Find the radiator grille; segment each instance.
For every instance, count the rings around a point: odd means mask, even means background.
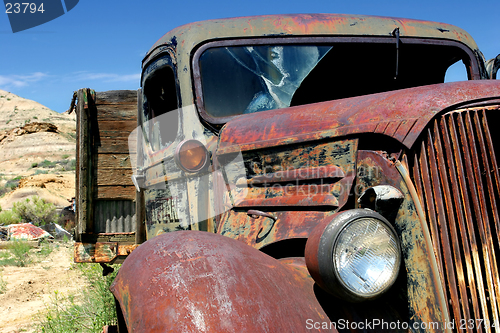
[[[500,120],[498,107],[464,109],[448,113],[435,120],[426,133],[417,152],[413,157],[413,178],[424,208],[434,247],[449,308],[450,318],[454,319],[456,331],[479,332],[499,332],[500,283],[498,266],[500,253],[499,240],[500,221],[498,208],[500,184],[499,174],[494,145],[499,153],[499,131],[496,127]]]

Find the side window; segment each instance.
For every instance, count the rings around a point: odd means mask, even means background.
[[[452,65],[446,70],[444,82],[451,82],[464,81],[468,80],[468,76],[467,69],[463,61],[458,61]]]
[[[157,60],[145,70],[143,78],[143,127],[144,135],[154,152],[155,151],[167,147],[175,140],[178,128],[178,105],[177,86],[175,74],[170,57],[164,57]]]

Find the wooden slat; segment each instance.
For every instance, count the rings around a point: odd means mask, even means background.
[[[93,226],[92,213],[91,209],[92,205],[92,186],[90,173],[92,169],[91,162],[91,154],[89,132],[90,121],[89,116],[89,111],[86,107],[88,99],[93,98],[90,89],[82,89],[78,91],[77,120],[77,139],[78,143],[77,158],[76,200],[77,210],[76,215],[79,234],[85,233],[92,230]]]
[[[96,181],[97,186],[120,185],[127,185],[131,186],[133,183],[131,178],[132,174],[132,169],[100,169],[97,175],[97,183]]]
[[[130,119],[132,120],[119,121],[121,120],[113,121],[99,121],[98,125],[99,127],[99,134],[102,138],[102,136],[106,136],[106,132],[109,131],[120,131],[124,132],[122,136],[127,137],[137,126],[135,119]]]
[[[106,169],[131,169],[130,156],[127,154],[100,154],[96,156],[97,163],[97,167],[99,170]]]
[[[97,117],[99,121],[127,121],[132,119],[136,117],[137,110],[135,105],[101,105],[103,106],[98,106],[98,110]]]
[[[106,105],[119,104],[131,105],[135,107],[137,102],[137,90],[110,90],[112,91],[96,92],[96,105]]]
[[[128,139],[128,138],[132,132],[128,132],[128,131],[125,132],[121,130],[110,129],[112,130],[106,129],[108,130],[104,130],[100,131],[100,138],[111,138],[122,139],[125,141],[129,140]]]
[[[128,140],[127,140],[123,138],[101,138],[100,143],[100,145],[94,148],[96,149],[98,154],[128,154]]]
[[[135,186],[100,186],[97,190],[96,199],[118,199],[131,200],[135,200],[136,196],[135,190],[136,192]]]

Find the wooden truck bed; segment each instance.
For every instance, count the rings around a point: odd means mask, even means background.
[[[77,93],[78,102],[76,106],[77,118],[76,199],[77,243],[75,243],[75,262],[96,262],[107,263],[120,261],[136,247],[136,190],[131,178],[132,174],[128,144],[128,137],[137,125],[138,91],[125,90],[98,92],[88,89],[80,89]]]

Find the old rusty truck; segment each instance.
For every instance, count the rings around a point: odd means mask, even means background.
[[[500,153],[500,84],[496,79],[500,56],[487,62],[470,35],[460,28],[443,23],[380,17],[321,14],[313,15],[280,15],[214,20],[185,25],[168,32],[154,44],[142,62],[141,90],[97,93],[86,89],[78,92],[78,241],[75,245],[75,261],[109,263],[124,261],[111,288],[116,301],[119,325],[104,328],[110,332],[371,332],[375,331],[434,332],[500,332],[500,210],[500,177],[497,157]]]

